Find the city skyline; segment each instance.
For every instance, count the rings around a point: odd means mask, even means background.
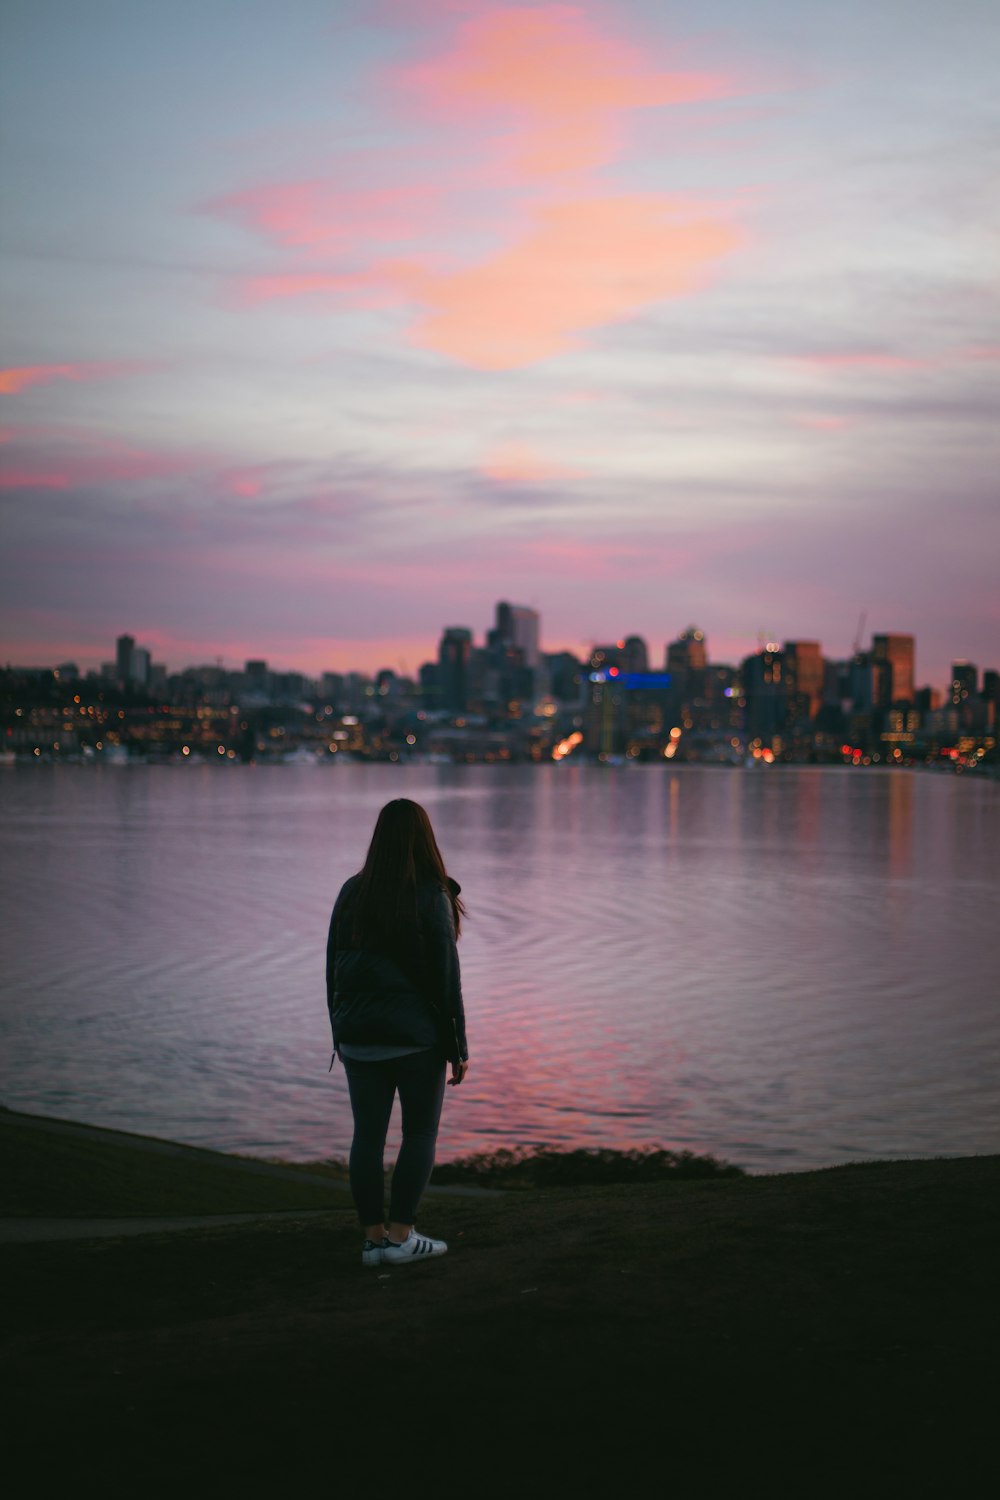
[[[918,669],[917,637],[911,632],[869,630],[862,615],[849,650],[843,653],[824,649],[824,642],[806,634],[765,639],[762,633],[751,648],[725,660],[711,649],[711,635],[692,622],[663,639],[662,653],[656,653],[655,644],[636,631],[603,639],[594,636],[582,650],[548,644],[543,638],[541,613],[532,607],[499,600],[495,605],[495,625],[479,629],[469,625],[445,624],[439,628],[436,644],[424,658],[402,672],[401,665],[383,661],[372,669],[350,662],[326,665],[318,671],[303,671],[301,664],[276,660],[259,650],[239,663],[229,662],[217,654],[183,663],[155,662],[148,644],[137,634],[117,634],[112,657],[105,651],[94,664],[73,661],[38,663],[0,662],[0,670],[52,670],[67,667],[87,673],[108,675],[122,683],[148,681],[151,671],[178,677],[186,671],[220,670],[232,676],[274,674],[316,680],[354,674],[369,680],[384,673],[416,681],[423,669],[442,662],[449,643],[463,638],[471,650],[485,651],[503,633],[511,644],[520,644],[525,664],[532,668],[565,652],[577,658],[582,667],[591,666],[608,650],[623,652],[625,657],[638,651],[646,664],[631,669],[655,673],[673,670],[672,659],[680,647],[680,661],[688,662],[692,644],[700,664],[737,669],[754,656],[775,653],[800,657],[800,674],[812,660],[818,667],[859,658],[892,663],[903,699],[911,700],[917,689],[947,692],[953,686],[956,667],[974,674],[973,691],[985,673],[997,673],[996,657],[977,661],[952,652],[946,677],[937,682]],[[143,671],[136,673],[134,664],[141,662]]]
[[[94,0],[84,21],[69,0],[14,0],[7,8],[2,84],[4,358],[0,373],[0,656],[24,664],[71,659],[97,667],[124,623],[171,667],[219,655],[231,663],[266,654],[280,670],[415,669],[435,653],[443,598],[452,622],[476,625],[482,598],[513,597],[545,611],[547,649],[585,650],[628,629],[657,645],[692,619],[704,624],[719,660],[740,660],[759,639],[820,639],[828,656],[847,656],[863,610],[870,631],[916,634],[918,680],[941,685],[958,657],[987,665],[998,657],[1000,329],[989,204],[999,14],[978,0],[804,8],[790,0],[706,0],[697,13],[648,0],[486,4],[478,0],[299,0],[285,8],[180,0],[167,11]]]

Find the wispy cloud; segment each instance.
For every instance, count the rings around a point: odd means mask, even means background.
[[[480,472],[487,478],[500,484],[533,485],[557,481],[566,481],[581,477],[580,467],[553,460],[528,443],[509,441],[499,445],[487,454],[480,465]]]
[[[50,364],[4,368],[0,370],[0,394],[13,395],[37,385],[46,385],[60,381],[83,382],[110,379],[148,369],[149,365],[128,361],[93,361],[78,363]]]
[[[404,151],[342,156],[332,163],[328,177],[247,186],[204,205],[266,240],[282,257],[282,264],[241,281],[240,294],[249,304],[310,296],[361,307],[398,302],[417,310],[408,335],[416,345],[478,369],[505,370],[530,365],[577,347],[595,329],[627,319],[654,303],[701,290],[747,237],[732,201],[621,189],[610,169],[630,161],[627,124],[634,112],[720,101],[747,87],[729,73],[697,71],[663,61],[607,23],[600,25],[580,8],[556,4],[526,8],[496,7],[453,18],[445,43],[382,73],[372,90],[415,134]],[[375,175],[360,183],[360,163]]]
[[[725,76],[651,66],[647,54],[625,37],[600,28],[577,6],[554,4],[522,9],[496,7],[466,20],[443,53],[402,66],[391,77],[402,96],[412,98],[421,114],[464,128],[500,125],[507,132],[504,142],[511,171],[519,181],[591,171],[612,161],[620,153],[622,118],[628,111],[725,97],[734,91],[733,81]]]

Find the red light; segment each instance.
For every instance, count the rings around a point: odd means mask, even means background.
[[[609,676],[616,677],[619,673],[619,669],[616,667],[611,667],[609,670]]]

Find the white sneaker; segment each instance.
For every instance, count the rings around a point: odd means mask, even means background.
[[[375,1242],[366,1238],[363,1243],[362,1256],[362,1264],[368,1266],[382,1264],[384,1242]]]
[[[381,1263],[386,1264],[395,1264],[408,1263],[444,1255],[448,1251],[446,1242],[421,1235],[412,1229],[407,1239],[399,1245],[386,1238],[381,1248]]]

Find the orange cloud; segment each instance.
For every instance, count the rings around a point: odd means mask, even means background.
[[[486,477],[501,484],[539,484],[560,480],[567,480],[581,477],[582,470],[549,460],[526,443],[510,442],[501,445],[488,454],[480,467],[480,472]]]
[[[424,232],[434,221],[434,213],[443,194],[432,186],[405,184],[361,191],[344,189],[332,183],[314,180],[298,183],[268,184],[214,200],[206,209],[234,219],[291,249],[355,252],[360,245],[404,242]]]
[[[705,216],[684,202],[657,195],[624,195],[549,205],[539,211],[537,227],[520,242],[472,268],[443,274],[416,266],[395,268],[398,283],[432,310],[413,330],[414,341],[481,369],[508,369],[534,363],[578,345],[581,331],[629,317],[648,304],[697,289],[705,283],[714,262],[741,243],[741,232],[720,218]]]
[[[537,362],[579,345],[588,330],[636,315],[643,307],[703,288],[716,266],[744,240],[729,205],[691,204],[664,194],[621,192],[597,173],[620,156],[627,112],[733,96],[736,82],[719,74],[666,68],[635,44],[601,27],[575,6],[545,4],[529,8],[489,7],[470,17],[447,14],[453,32],[444,49],[387,73],[391,95],[411,126],[411,138],[396,157],[380,148],[342,157],[328,180],[267,184],[218,199],[208,207],[260,233],[293,260],[241,283],[242,300],[253,303],[310,296],[340,299],[364,308],[406,301],[421,309],[409,331],[413,342],[478,369],[511,369]]]
[[[718,75],[659,71],[649,67],[642,51],[619,38],[600,32],[576,6],[553,5],[523,10],[496,8],[461,25],[454,46],[440,57],[398,70],[397,85],[431,115],[467,123],[490,115],[513,116],[513,158],[520,171],[535,176],[589,170],[606,162],[613,154],[618,138],[616,118],[620,111],[721,97],[733,91],[731,83]]]
[[[0,371],[0,394],[15,394],[34,385],[42,385],[61,380],[78,381],[109,378],[140,368],[134,364],[125,362],[90,362],[86,363],[41,365],[7,368]]]

